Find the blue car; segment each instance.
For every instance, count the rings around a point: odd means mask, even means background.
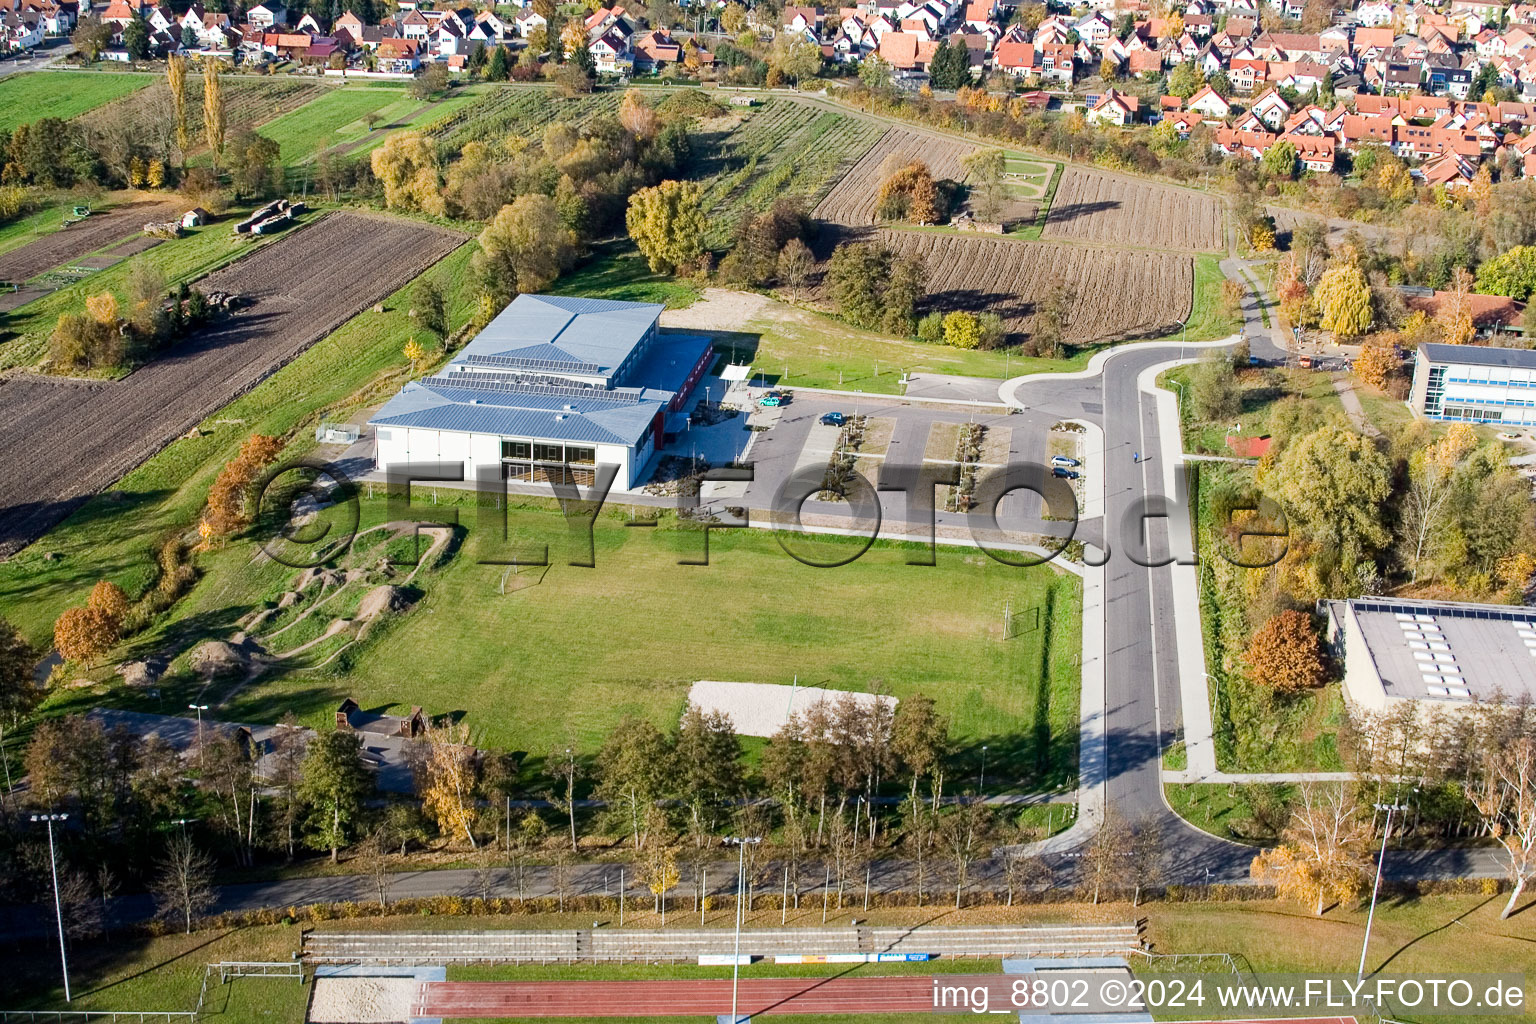
[[[825,414],[820,417],[820,424],[841,427],[845,422],[845,417],[841,412],[833,411]]]

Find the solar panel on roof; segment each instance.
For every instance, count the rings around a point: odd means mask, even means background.
[[[538,384],[500,378],[483,380],[494,375],[462,373],[444,377],[430,378],[428,382],[435,382],[441,386],[509,394],[520,394],[556,398],[575,398],[590,402],[604,402],[616,404],[636,404],[641,400],[639,392],[632,389],[620,389],[606,390],[563,385]]]
[[[467,353],[460,358],[460,362],[469,364],[552,371],[598,375],[603,372],[603,368],[594,364],[572,360],[559,360],[535,357],[492,355]]]

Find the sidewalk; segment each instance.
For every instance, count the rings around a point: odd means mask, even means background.
[[[1171,574],[1174,599],[1174,626],[1182,710],[1183,734],[1190,773],[1202,779],[1217,773],[1214,743],[1214,727],[1206,672],[1199,602],[1198,566],[1183,556],[1167,567]],[[1164,478],[1164,494],[1171,499],[1177,492],[1175,481],[1184,471],[1185,461],[1177,395],[1156,387],[1156,377],[1164,370],[1193,360],[1186,359],[1164,362],[1141,372],[1137,388],[1153,397],[1157,411]],[[1185,538],[1184,551],[1174,553],[1186,555],[1195,552],[1195,536],[1188,503],[1170,501],[1169,536]]]

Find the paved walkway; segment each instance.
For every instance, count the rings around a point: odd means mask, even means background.
[[[1366,437],[1377,437],[1380,432],[1367,417],[1356,393],[1354,383],[1350,378],[1334,378],[1333,386],[1341,401],[1346,412],[1355,428]]]
[[[1162,772],[1164,783],[1179,784],[1196,783],[1229,784],[1271,783],[1288,784],[1307,782],[1346,782],[1355,779],[1354,773],[1342,772],[1245,773],[1232,773],[1217,771],[1201,774],[1191,770],[1166,770]]]

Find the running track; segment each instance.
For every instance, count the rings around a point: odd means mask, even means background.
[[[497,982],[430,982],[421,984],[411,1012],[414,1018],[475,1018],[713,1016],[730,1013],[731,981],[709,980]],[[753,979],[740,980],[738,1015],[799,1014],[916,1013],[933,1011],[933,977],[920,976]],[[988,986],[997,991],[999,975],[942,975],[945,986]],[[1245,1024],[1357,1024],[1353,1016],[1250,1021]]]
[[[498,982],[429,982],[421,985],[411,1016],[430,1018],[709,1016],[730,1013],[731,981],[709,980]],[[876,977],[741,979],[738,999],[740,1015],[790,1014],[915,1013],[933,1009],[932,978],[924,976]],[[997,982],[998,974],[978,976],[945,976],[945,985],[984,985]]]

